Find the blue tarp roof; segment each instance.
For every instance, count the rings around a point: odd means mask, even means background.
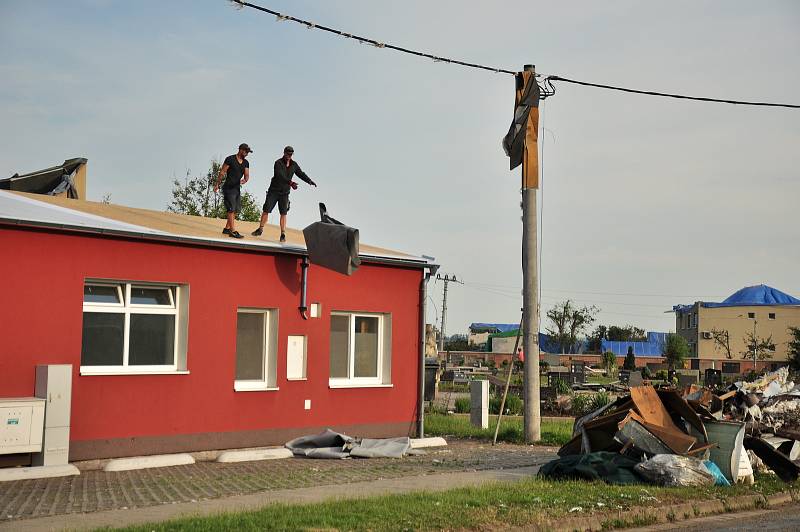
[[[800,300],[788,294],[767,285],[761,284],[740,289],[720,303],[712,302],[700,302],[701,306],[710,308],[721,307],[748,306],[794,305],[800,305]],[[673,307],[673,311],[681,311],[690,309],[693,305],[677,305]]]
[[[663,350],[663,341],[631,342],[601,340],[601,352],[605,352],[610,351],[619,356],[627,355],[628,351],[628,347],[633,347],[633,352],[636,357],[643,356],[662,356]],[[655,333],[662,334],[666,335],[666,333]]]
[[[514,331],[520,328],[518,323],[513,324],[493,323],[483,323],[477,322],[470,324],[469,329],[473,331],[478,330],[485,330],[491,332],[505,332]]]

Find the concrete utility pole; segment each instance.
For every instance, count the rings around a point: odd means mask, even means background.
[[[462,281],[457,280],[456,275],[443,274],[445,275],[437,274],[437,280],[440,280],[444,281],[443,294],[443,299],[441,323],[439,346],[439,351],[444,351],[445,328],[446,324],[447,302],[448,282],[455,282],[463,285]]]
[[[524,378],[524,430],[526,442],[532,443],[541,440],[539,352],[538,332],[539,328],[537,244],[537,208],[538,164],[533,168],[528,168],[528,157],[524,157],[522,168],[522,218],[523,226],[522,249],[523,285],[523,322]],[[524,73],[530,73],[530,82],[535,83],[535,65],[524,65]],[[533,142],[526,143],[526,148],[537,149],[536,136]],[[538,136],[538,130],[528,133]],[[538,129],[538,113],[535,125]],[[521,98],[521,88],[517,96]],[[538,161],[534,153],[533,160]]]

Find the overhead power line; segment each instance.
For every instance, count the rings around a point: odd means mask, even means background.
[[[436,62],[450,63],[472,68],[480,69],[497,73],[502,73],[514,75],[517,73],[510,70],[487,66],[475,63],[467,62],[426,53],[361,36],[349,33],[288,15],[282,14],[273,10],[247,2],[235,0],[230,1],[241,7],[249,7],[270,14],[275,15],[278,21],[283,21],[287,20],[304,25],[309,29],[318,29],[322,31],[331,33],[342,37],[355,40],[361,43],[369,44],[379,48],[389,49],[415,56],[429,58]]]
[[[545,78],[551,82],[556,81],[561,81],[586,86],[619,91],[630,93],[646,95],[707,102],[724,103],[737,105],[760,106],[800,109],[800,105],[780,103],[756,102],[691,96],[685,95],[633,89],[622,87],[579,81],[553,75]]]
[[[240,9],[246,7],[275,16],[277,22],[290,21],[303,25],[308,29],[315,29],[366,44],[411,55],[430,59],[436,62],[447,63],[497,73],[516,75],[515,71],[450,58],[408,48],[354,34],[299,18],[248,2],[236,0],[228,0]],[[645,95],[717,103],[752,106],[780,107],[785,108],[800,109],[800,105],[780,103],[759,102],[691,96],[661,92],[640,90],[575,80],[555,75],[543,77],[540,87],[541,92],[540,97],[544,99],[555,94],[554,81],[558,81],[592,87]]]

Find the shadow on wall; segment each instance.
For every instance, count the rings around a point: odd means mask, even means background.
[[[301,278],[301,271],[300,260],[296,257],[277,256],[275,260],[275,267],[277,275],[282,284],[293,294],[298,294],[300,290]]]

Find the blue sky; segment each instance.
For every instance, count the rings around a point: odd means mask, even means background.
[[[443,268],[468,282],[449,291],[448,332],[463,332],[471,321],[517,322],[521,305],[519,175],[509,171],[499,143],[510,122],[513,103],[513,78],[429,61],[348,41],[217,0],[35,2],[6,0],[0,3],[0,175],[31,171],[80,155],[89,158],[89,199],[110,195],[112,202],[154,209],[167,207],[173,177],[205,172],[212,158],[227,156],[243,140],[253,146],[251,191],[262,201],[272,163],[286,143],[296,147],[296,159],[320,186],[294,192],[289,224],[301,228],[317,218],[316,203],[324,200],[333,216],[360,228],[362,241],[435,256]],[[800,223],[797,219],[800,111],[716,105],[643,97],[559,84],[557,95],[543,103],[544,173],[542,236],[542,311],[564,297],[603,308],[599,320],[663,331],[675,326],[666,310],[676,303],[722,299],[743,286],[763,282],[800,297]],[[758,3],[737,1],[615,2],[403,2],[262,0],[264,6],[351,32],[441,55],[512,69],[534,62],[541,73],[638,88],[721,97],[799,103],[800,5],[793,1]],[[432,284],[431,322],[439,313],[442,284]]]

